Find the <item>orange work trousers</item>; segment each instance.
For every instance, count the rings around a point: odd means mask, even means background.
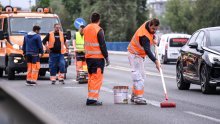
[[[27,68],[28,66],[27,73],[27,81],[31,81],[36,82],[38,78],[38,75],[40,67],[40,62],[36,62],[35,64],[33,63],[27,63]]]
[[[39,56],[37,55],[26,55],[27,65],[27,75],[26,80],[29,81],[35,82],[37,81],[40,68]]]
[[[97,68],[97,72],[96,73],[88,74],[88,99],[97,100],[98,100],[99,96],[99,92],[102,85],[103,79],[103,75],[101,71],[101,68]]]

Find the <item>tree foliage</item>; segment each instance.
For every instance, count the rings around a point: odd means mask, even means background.
[[[90,22],[89,18],[93,12],[97,12],[101,14],[101,27],[104,29],[107,42],[108,41],[129,41],[136,30],[138,25],[139,27],[143,22],[147,20],[148,16],[148,10],[146,6],[146,0],[79,0],[62,0],[64,4],[72,16],[73,20],[74,20],[79,17],[85,18],[84,19],[88,22]]]
[[[43,7],[49,7],[50,3],[50,0],[41,0],[38,4],[37,2],[37,6],[45,8]]]
[[[191,34],[192,33],[196,30],[207,27],[216,26],[220,25],[220,12],[219,14],[220,1],[218,0],[208,0],[210,1],[204,0],[168,0],[166,7],[167,10],[165,16],[166,21],[173,31],[178,32],[183,32]]]

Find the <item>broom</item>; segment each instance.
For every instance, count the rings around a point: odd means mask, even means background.
[[[166,88],[163,74],[161,66],[159,69],[161,77],[163,87],[165,96],[165,101],[161,102],[160,105],[161,108],[174,107],[176,107],[176,103],[172,102],[170,102],[168,101],[168,97]],[[156,57],[160,64],[160,62],[158,54],[158,49],[156,45],[155,44],[155,49]]]

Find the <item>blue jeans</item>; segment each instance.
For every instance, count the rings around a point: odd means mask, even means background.
[[[55,75],[59,72],[58,71],[61,73],[65,73],[66,72],[65,67],[65,63],[64,56],[63,54],[51,53],[50,52],[49,59],[49,64],[50,72],[50,76],[57,76]]]

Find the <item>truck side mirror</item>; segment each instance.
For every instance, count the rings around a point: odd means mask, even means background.
[[[4,39],[4,35],[3,30],[0,30],[0,40],[3,40]]]

